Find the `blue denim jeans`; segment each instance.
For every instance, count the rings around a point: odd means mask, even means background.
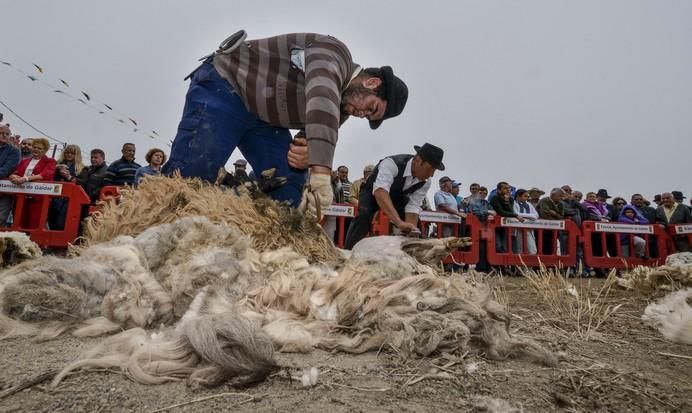
[[[162,168],[163,173],[169,175],[178,169],[183,177],[198,177],[211,182],[215,181],[220,167],[224,166],[236,146],[251,166],[257,177],[266,169],[277,168],[276,176],[287,177],[287,183],[282,187],[270,193],[271,198],[281,201],[288,201],[293,207],[299,204],[306,177],[306,171],[301,171],[288,167],[287,155],[292,138],[289,129],[274,127],[247,110],[242,100],[230,84],[217,73],[211,61],[207,61],[198,68],[192,77],[181,119],[168,162]]]

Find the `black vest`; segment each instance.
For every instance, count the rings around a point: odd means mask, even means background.
[[[404,191],[405,179],[404,175],[407,163],[415,156],[410,154],[401,154],[388,157],[393,160],[398,169],[397,175],[395,177],[389,191],[389,195],[394,206],[401,215],[403,210],[409,200],[409,195],[425,185],[426,181],[422,181],[412,185]],[[361,196],[365,195],[374,198],[372,192],[374,184],[379,172],[379,166],[382,160],[377,165],[368,179],[363,185],[360,192]],[[371,199],[372,203],[376,204],[375,200]]]

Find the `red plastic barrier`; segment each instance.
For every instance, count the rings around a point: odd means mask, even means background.
[[[687,237],[689,247],[692,246],[692,224],[672,224],[668,225],[667,229],[671,239],[669,250],[670,254],[671,253],[676,251],[679,252],[674,241],[677,238],[683,237]]]
[[[486,252],[488,264],[495,266],[537,266],[541,265],[570,267],[576,265],[577,245],[580,233],[579,228],[570,220],[540,220],[520,222],[513,218],[489,217],[488,224],[482,231],[482,236],[487,242]],[[558,253],[557,246],[560,232],[566,232],[567,245],[560,245],[561,254]],[[500,234],[504,234],[505,240],[505,252],[498,252],[497,247]],[[536,250],[535,254],[529,253],[529,240],[531,231],[534,235]],[[550,253],[545,253],[544,247],[545,243],[550,243]],[[516,243],[522,253],[513,253],[513,247]],[[519,246],[518,238],[522,238]]]
[[[465,227],[462,232],[460,218],[456,216],[442,212],[422,211],[419,216],[421,232],[427,236],[427,226],[433,223],[437,225],[436,234],[432,235],[442,239],[445,228],[452,228],[451,236],[459,237],[466,236],[471,238],[472,244],[469,248],[453,251],[444,261],[445,264],[459,263],[470,264],[477,264],[479,260],[479,244],[482,226],[479,220],[473,214],[469,214],[465,220]]]
[[[337,223],[337,239],[336,246],[339,248],[343,248],[346,234],[345,227],[346,220],[351,219],[355,216],[355,209],[354,205],[346,203],[340,204],[333,204],[323,212],[323,216],[331,216],[336,217]],[[323,217],[322,224],[323,228],[325,225],[325,220]]]
[[[5,195],[14,195],[16,198],[13,216],[13,224],[7,228],[0,228],[0,231],[18,231],[27,233],[32,241],[36,242],[41,247],[54,247],[65,248],[77,238],[80,224],[82,207],[91,201],[81,186],[72,183],[56,182],[34,182],[21,185],[14,185],[9,181],[2,180],[0,184],[0,191]],[[64,230],[51,230],[47,228],[48,213],[51,199],[56,197],[67,198],[68,203]],[[40,202],[40,210],[37,221],[28,223],[25,227],[23,223],[33,209],[38,207]]]
[[[629,268],[640,265],[649,266],[663,265],[667,256],[671,240],[664,228],[659,225],[635,225],[616,223],[587,221],[582,224],[584,248],[584,262],[586,266],[596,268]],[[636,257],[634,253],[634,236],[638,236],[646,240],[645,255],[648,259]],[[622,233],[627,237],[625,245],[630,252],[623,254],[623,245],[621,241]],[[652,242],[655,238],[656,251],[652,250]]]

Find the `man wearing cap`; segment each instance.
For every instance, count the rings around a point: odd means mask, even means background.
[[[532,187],[534,188],[529,189],[529,202],[535,207],[533,208],[537,208],[539,202],[540,202],[541,198],[545,193],[545,192],[536,187]]]
[[[364,166],[363,173],[363,177],[358,179],[352,183],[350,196],[349,201],[352,204],[357,208],[358,204],[358,200],[360,192],[360,189],[362,185],[368,178],[374,170],[375,166],[371,164]]]
[[[292,33],[256,40],[245,41],[245,32],[241,31],[228,38],[192,75],[184,110],[164,173],[170,174],[177,170],[184,176],[195,176],[212,181],[217,170],[237,146],[256,172],[276,167],[276,176],[287,178],[287,184],[270,194],[274,198],[298,206],[306,179],[306,169],[310,169],[309,191],[317,195],[322,208],[331,203],[331,183],[330,176],[339,127],[350,116],[369,119],[371,129],[377,129],[385,119],[395,117],[403,111],[408,95],[406,84],[394,74],[391,67],[363,68],[354,62],[346,45],[334,37],[312,33]],[[298,139],[293,144],[289,129],[304,129],[306,140]],[[314,204],[306,194],[302,198],[311,211],[315,212]]]
[[[378,163],[373,172],[362,186],[359,198],[358,214],[351,224],[345,240],[345,249],[352,249],[355,244],[368,234],[373,217],[379,209],[386,214],[394,225],[404,234],[408,234],[417,230],[418,217],[421,210],[421,205],[431,185],[430,179],[434,174],[435,170],[445,170],[442,160],[444,153],[442,149],[426,142],[422,147],[414,146],[417,155],[407,154],[395,155],[385,158]]]
[[[467,214],[459,212],[456,197],[452,193],[453,185],[454,181],[446,175],[439,180],[440,190],[435,193],[434,200],[435,207],[438,212],[444,212],[448,214],[457,216],[461,218],[465,218]],[[442,237],[449,237],[454,235],[454,227],[451,225],[442,225]]]

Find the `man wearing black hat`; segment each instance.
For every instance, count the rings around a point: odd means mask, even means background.
[[[611,214],[613,209],[614,208],[612,204],[608,204],[607,201],[608,199],[612,198],[608,193],[606,189],[599,189],[597,192],[597,196],[598,202],[605,206],[608,210],[608,214]]]
[[[442,160],[444,153],[442,149],[426,142],[422,147],[414,146],[417,155],[406,154],[396,155],[385,158],[378,163],[373,172],[361,188],[358,206],[358,214],[351,224],[346,237],[345,244],[345,249],[352,249],[354,245],[368,234],[373,217],[378,210],[382,210],[404,235],[417,230],[418,216],[421,210],[421,205],[431,185],[430,179],[436,170],[445,170]]]
[[[276,176],[287,177],[287,183],[271,194],[274,199],[287,201],[296,207],[300,203],[308,167],[310,171],[309,191],[318,195],[320,204],[325,208],[331,201],[331,183],[330,176],[339,127],[350,116],[368,119],[371,129],[377,129],[384,120],[399,115],[404,109],[409,94],[405,83],[394,74],[391,67],[363,68],[354,62],[346,45],[334,37],[312,33],[293,33],[263,39],[247,41],[245,31],[240,31],[224,41],[219,47],[192,75],[182,119],[172,147],[169,161],[162,170],[169,175],[178,169],[183,176],[195,176],[211,181],[219,167],[224,164],[236,146],[256,172],[276,168]],[[288,129],[304,129],[306,138],[293,141]],[[303,195],[303,200],[315,198]],[[314,208],[314,202],[306,204]]]

